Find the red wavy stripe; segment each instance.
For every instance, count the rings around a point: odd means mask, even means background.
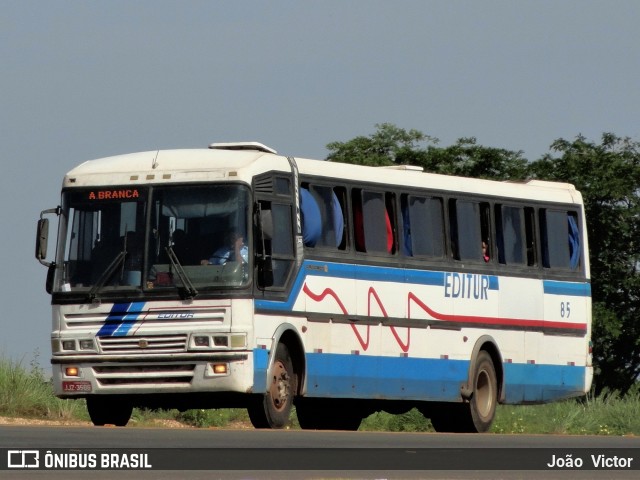
[[[308,287],[305,282],[303,289],[306,294],[313,300],[317,302],[321,302],[325,297],[330,296],[335,300],[342,311],[345,315],[349,315],[346,309],[336,293],[330,288],[325,288],[321,294],[314,294]],[[370,327],[368,324],[366,329],[367,333],[366,334],[367,338],[366,341],[364,340],[357,329],[355,324],[351,323],[351,326],[358,340],[364,351],[368,350],[370,339]]]
[[[587,326],[586,323],[554,322],[550,321],[529,319],[522,319],[499,317],[493,317],[473,316],[444,314],[437,312],[429,307],[410,291],[408,297],[408,318],[410,318],[411,301],[413,301],[433,318],[437,320],[465,323],[478,323],[492,325],[517,326],[526,327],[542,327],[562,329],[571,329],[586,330]]]

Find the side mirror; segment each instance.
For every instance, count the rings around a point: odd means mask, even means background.
[[[46,261],[47,256],[49,233],[49,219],[43,216],[47,214],[55,214],[59,216],[61,213],[61,207],[59,206],[53,209],[43,210],[37,223],[37,229],[35,249],[35,258],[42,264],[48,268],[47,277],[45,286],[47,293],[51,294],[53,290],[54,279],[56,270],[56,263]]]
[[[50,263],[45,261],[47,254],[48,245],[49,225],[49,220],[46,218],[42,218],[38,220],[37,227],[37,232],[35,254],[36,259],[41,263],[46,266],[50,266]]]

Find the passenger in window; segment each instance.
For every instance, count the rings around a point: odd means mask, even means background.
[[[304,188],[300,188],[301,218],[303,238],[304,245],[308,247],[315,247],[322,234],[322,221],[320,209],[316,201],[308,189]]]
[[[213,253],[213,255],[207,260],[201,260],[201,265],[222,265],[228,262],[239,262],[248,263],[248,247],[244,243],[243,236],[238,232],[231,232],[226,236],[226,240],[224,245]]]
[[[395,249],[393,229],[388,211],[385,208],[385,217],[386,239],[387,253],[392,254],[394,253]]]
[[[482,242],[482,254],[483,260],[487,263],[490,261],[489,250],[487,242],[483,241]]]

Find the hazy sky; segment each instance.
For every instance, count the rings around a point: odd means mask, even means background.
[[[62,175],[82,161],[120,153],[167,148],[199,148],[215,141],[259,140],[286,155],[325,158],[327,143],[374,133],[376,123],[390,122],[407,129],[413,128],[440,139],[440,146],[449,146],[461,137],[475,136],[482,145],[522,151],[530,161],[541,157],[555,138],[573,138],[580,133],[597,143],[603,131],[640,140],[640,1],[537,0],[533,1],[388,1],[160,1],[56,1],[0,0],[0,130],[2,250],[0,354],[28,364],[39,351],[41,365],[49,368],[50,298],[44,291],[45,269],[34,258],[35,226],[40,210],[58,205]]]

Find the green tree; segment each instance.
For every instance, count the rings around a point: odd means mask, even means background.
[[[376,124],[377,131],[368,137],[360,136],[346,142],[333,142],[328,144],[327,148],[330,152],[326,160],[346,163],[375,166],[381,166],[415,164],[416,159],[424,155],[424,148],[420,146],[426,142],[438,142],[436,139],[414,129],[407,131],[388,123]]]
[[[442,148],[437,146],[438,139],[414,129],[408,131],[388,123],[376,125],[377,131],[368,137],[360,136],[345,142],[333,142],[327,145],[329,154],[326,160],[373,166],[410,165],[421,166],[426,172],[502,180],[507,179],[521,179],[525,177],[527,169],[527,161],[522,156],[522,152],[515,152],[503,149],[482,146],[477,144],[476,138],[460,138],[453,146]]]
[[[444,148],[429,146],[426,153],[425,160],[422,165],[426,171],[437,173],[469,177],[499,180],[505,180],[509,179],[518,180],[525,178],[527,167],[527,161],[522,156],[522,151],[515,152],[503,149],[478,145],[475,137],[459,138],[454,145]]]
[[[610,133],[605,133],[600,144],[593,144],[580,135],[573,141],[561,139],[555,141],[550,148],[560,155],[554,158],[550,153],[530,165],[530,174],[538,178],[572,183],[583,194],[590,247],[590,256],[594,321],[592,335],[594,346],[594,364],[596,368],[596,389],[598,393],[605,388],[626,393],[637,380],[640,370],[640,322],[638,318],[640,303],[640,276],[638,272],[640,233],[640,144],[627,138],[620,138]]]

